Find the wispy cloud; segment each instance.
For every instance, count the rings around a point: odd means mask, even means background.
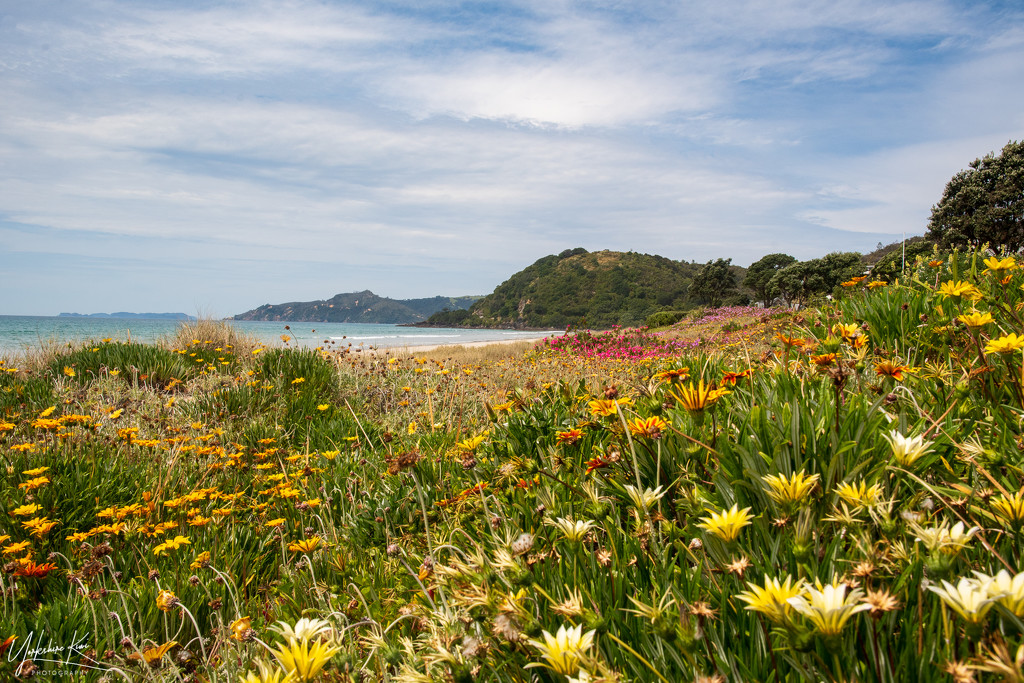
[[[809,258],[837,248],[866,250],[907,233],[919,234],[949,175],[1024,130],[1024,62],[1023,15],[999,4],[884,0],[685,3],[562,2],[470,3],[334,2],[182,3],[97,1],[66,4],[42,2],[9,9],[0,34],[0,237],[7,253],[0,258],[7,313],[54,313],[86,272],[97,309],[206,307],[228,315],[268,301],[318,297],[369,287],[389,296],[483,293],[540,256],[570,247],[630,249],[701,261],[723,255],[745,264],[772,250]]]

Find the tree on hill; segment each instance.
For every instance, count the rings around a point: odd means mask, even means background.
[[[821,258],[792,264],[780,269],[767,285],[769,296],[782,298],[788,303],[798,302],[805,303],[813,297],[830,294],[843,282],[863,271],[860,254],[856,252],[833,252]]]
[[[777,272],[783,268],[797,262],[796,258],[784,253],[774,253],[765,256],[750,266],[744,279],[743,284],[754,291],[756,299],[763,301],[768,300],[768,285]]]
[[[1014,251],[1024,248],[1024,141],[1010,141],[998,156],[992,153],[970,163],[970,169],[960,171],[948,182],[939,203],[932,207],[928,236],[944,248],[964,247],[984,243]]]
[[[712,261],[708,261],[694,277],[690,289],[691,294],[701,298],[711,307],[718,307],[728,295],[735,293],[737,289],[736,277],[730,269],[731,259],[719,259]]]

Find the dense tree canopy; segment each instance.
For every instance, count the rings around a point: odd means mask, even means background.
[[[769,298],[768,289],[769,283],[779,270],[796,262],[797,258],[783,253],[774,253],[765,256],[750,266],[745,277],[743,284],[753,291],[757,300],[765,301]]]
[[[856,252],[833,252],[821,258],[797,263],[781,268],[769,282],[766,288],[770,297],[782,297],[786,302],[799,302],[804,303],[813,297],[829,294],[842,282],[860,273],[863,269],[861,255]]]
[[[736,276],[730,268],[731,259],[719,259],[712,261],[708,261],[694,277],[691,286],[691,294],[701,298],[711,307],[718,307],[728,295],[737,292]]]
[[[944,248],[960,247],[984,243],[1014,251],[1024,248],[1024,141],[1010,141],[999,155],[991,154],[971,162],[970,169],[960,171],[947,183],[941,201],[933,207],[929,224],[929,236]]]

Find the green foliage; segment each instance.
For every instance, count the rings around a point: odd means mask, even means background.
[[[674,324],[683,318],[684,313],[679,311],[660,311],[648,317],[644,324],[650,328],[666,327]]]
[[[669,308],[685,309],[691,307],[688,297],[689,281],[697,271],[696,266],[658,256],[628,252],[588,252],[582,249],[574,249],[542,258],[498,286],[495,291],[473,305],[471,322],[494,326],[558,328],[567,326],[605,328],[615,325],[641,325],[652,313]]]
[[[945,248],[976,246],[985,243],[1013,252],[1024,248],[1024,141],[1009,141],[998,155],[991,153],[970,163],[970,169],[959,171],[947,184],[939,203],[933,206],[928,228],[930,238]]]
[[[792,264],[779,269],[769,282],[766,290],[770,297],[780,297],[789,302],[805,303],[814,297],[833,293],[840,284],[863,271],[860,254],[855,252],[833,252],[821,258]]]
[[[737,288],[736,276],[730,268],[731,259],[719,259],[712,261],[708,261],[693,278],[690,290],[691,294],[713,308],[721,306],[725,298],[735,293]]]
[[[56,377],[66,376],[81,384],[105,376],[116,370],[120,380],[134,384],[144,384],[156,387],[171,385],[174,380],[180,382],[197,375],[203,369],[176,352],[157,346],[135,343],[106,342],[93,346],[86,346],[78,350],[56,356],[49,364],[49,373]]]
[[[779,270],[796,262],[796,258],[784,253],[774,253],[765,256],[752,264],[748,269],[743,284],[753,290],[756,300],[765,301],[769,298],[769,283]]]

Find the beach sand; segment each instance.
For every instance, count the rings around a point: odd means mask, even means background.
[[[362,353],[373,355],[390,355],[397,356],[438,351],[442,349],[477,348],[492,346],[506,345],[527,343],[536,344],[553,335],[547,335],[534,338],[521,338],[505,340],[477,341],[449,344],[424,345],[416,346],[398,346],[383,348],[367,348]]]

